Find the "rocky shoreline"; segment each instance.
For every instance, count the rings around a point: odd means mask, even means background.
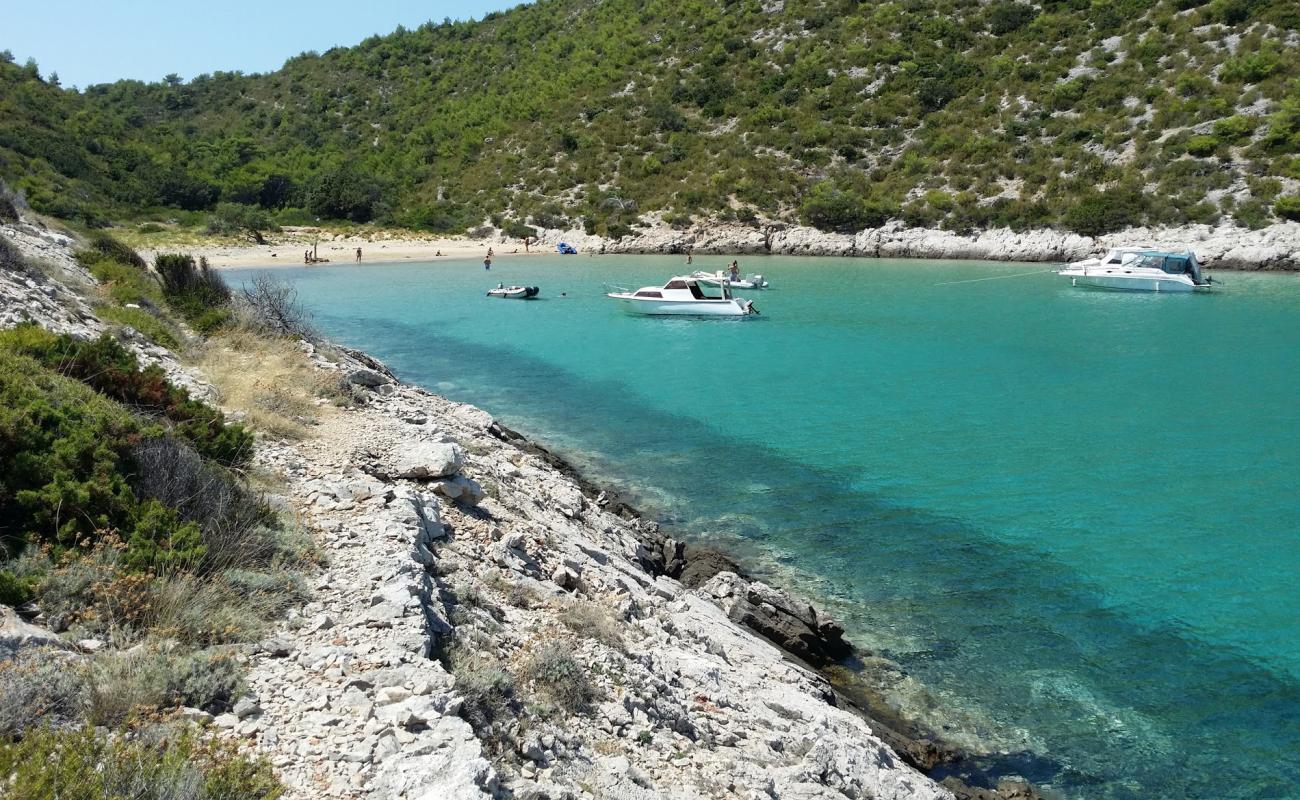
[[[908,227],[897,221],[851,234],[829,233],[809,227],[779,223],[749,226],[736,223],[702,223],[680,230],[658,222],[616,240],[588,234],[580,230],[548,230],[542,232],[541,246],[553,248],[560,240],[574,245],[581,252],[644,254],[732,254],[884,258],[961,259],[1061,263],[1082,259],[1114,246],[1140,244],[1176,251],[1191,249],[1211,269],[1300,271],[1300,222],[1283,222],[1257,230],[1228,225],[1192,225],[1164,228],[1135,228],[1095,237],[1050,229],[1020,231],[1003,228],[962,234],[942,230]],[[514,241],[498,236],[497,241],[503,244]]]
[[[307,437],[293,442],[260,435],[255,464],[284,488],[274,503],[313,535],[326,557],[309,602],[290,610],[278,631],[244,652],[248,691],[224,715],[186,709],[183,716],[223,731],[249,751],[268,757],[292,798],[725,798],[1027,798],[1036,796],[1027,783],[1009,779],[995,789],[972,788],[951,777],[937,784],[925,772],[958,773],[964,754],[897,715],[844,667],[858,657],[838,624],[813,606],[749,576],[726,555],[673,540],[607,489],[585,482],[569,464],[497,423],[485,412],[401,383],[380,363],[360,352],[302,341],[302,355],[315,369],[349,382],[366,402],[349,409],[323,408]],[[107,330],[78,293],[95,280],[76,265],[68,237],[35,228],[4,233],[49,268],[45,275],[0,273],[0,317],[4,326],[27,320],[83,337]],[[220,400],[204,376],[131,330],[118,327],[135,353],[199,395]]]

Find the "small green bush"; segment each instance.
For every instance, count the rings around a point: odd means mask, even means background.
[[[1197,135],[1188,139],[1185,148],[1188,154],[1199,157],[1205,157],[1213,155],[1219,148],[1221,144],[1220,140],[1214,135]]]
[[[106,233],[100,232],[93,232],[89,238],[89,250],[108,260],[122,264],[135,267],[142,270],[146,268],[146,264],[143,258],[131,248]]]
[[[164,295],[169,303],[187,319],[200,333],[209,334],[228,324],[234,318],[230,308],[232,292],[221,276],[209,266],[205,258],[200,258],[197,264],[192,256],[181,254],[159,254],[155,259],[155,269],[160,276]]]
[[[1248,139],[1258,126],[1258,120],[1249,116],[1239,115],[1229,117],[1218,120],[1214,123],[1213,130],[1215,136],[1225,141],[1236,143]]]
[[[503,234],[509,237],[518,239],[529,238],[535,239],[538,235],[536,229],[514,220],[508,220],[503,225],[501,229]]]
[[[459,648],[451,653],[451,668],[456,680],[455,688],[465,698],[460,714],[481,736],[491,730],[495,721],[508,716],[514,702],[515,685],[512,676],[497,663],[479,656],[466,653],[466,648]]]
[[[988,7],[988,24],[990,32],[999,36],[1015,31],[1032,21],[1038,13],[1033,6],[1024,3],[1010,2],[1006,0],[999,0]]]
[[[251,760],[239,754],[235,744],[190,733],[161,732],[152,734],[124,729],[104,734],[88,726],[77,729],[36,729],[17,740],[0,742],[0,775],[6,776],[6,800],[104,800],[108,798],[134,798],[138,800],[277,800],[284,792],[265,759]]]
[[[590,706],[598,694],[581,664],[574,659],[569,649],[553,641],[536,650],[524,665],[523,672],[542,694],[570,713],[578,712]]]
[[[163,295],[157,280],[143,269],[108,258],[93,250],[84,250],[76,252],[78,262],[85,266],[107,291],[111,300],[120,305],[131,303],[140,305],[159,306],[163,303]]]
[[[1281,218],[1294,221],[1300,221],[1300,195],[1286,195],[1278,198],[1275,202],[1273,208],[1274,212]]]
[[[180,338],[176,331],[164,320],[142,308],[129,308],[105,305],[95,309],[102,320],[128,326],[139,332],[155,343],[170,349],[177,349],[180,345]]]

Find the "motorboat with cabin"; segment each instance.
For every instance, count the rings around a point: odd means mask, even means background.
[[[1104,257],[1074,262],[1057,273],[1071,279],[1072,285],[1113,290],[1166,292],[1189,292],[1210,289],[1213,281],[1203,273],[1202,266],[1192,251],[1168,252],[1138,247],[1117,247],[1108,251]]]
[[[508,286],[500,284],[487,292],[487,297],[494,297],[512,299],[531,299],[537,297],[540,291],[538,287],[516,286],[518,285]]]
[[[676,276],[662,286],[647,286],[634,291],[623,289],[607,293],[607,297],[621,301],[627,310],[640,314],[657,315],[723,316],[741,317],[759,313],[751,301],[733,297],[728,283],[712,284],[705,283],[693,276]]]
[[[707,272],[703,271],[697,271],[690,276],[707,285],[720,285],[725,281],[733,288],[753,290],[768,288],[769,283],[760,274],[753,274],[742,276],[726,271]]]

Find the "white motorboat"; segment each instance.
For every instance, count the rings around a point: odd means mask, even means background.
[[[731,273],[724,271],[711,272],[697,271],[690,276],[703,284],[715,286],[720,285],[725,281],[733,288],[746,289],[750,290],[767,288],[769,284],[762,275],[754,274],[733,277]]]
[[[498,286],[488,291],[486,296],[514,299],[530,299],[536,297],[539,293],[539,287],[513,286],[506,286],[500,283]]]
[[[1072,263],[1057,273],[1071,279],[1072,285],[1113,290],[1166,292],[1187,292],[1210,289],[1212,283],[1211,279],[1203,274],[1201,266],[1193,252],[1174,253],[1136,247],[1111,248],[1105,256]]]
[[[750,300],[732,297],[729,285],[725,281],[719,285],[708,285],[692,276],[678,276],[671,279],[663,287],[653,286],[643,287],[635,291],[621,290],[607,293],[607,297],[621,301],[629,311],[642,314],[657,315],[742,316],[759,313]]]

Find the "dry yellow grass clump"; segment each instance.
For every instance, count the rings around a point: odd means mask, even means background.
[[[222,394],[222,403],[227,409],[244,413],[249,424],[268,434],[290,439],[299,439],[307,435],[308,426],[316,424],[331,408],[327,405],[318,404],[316,399],[328,395],[329,383],[313,366],[295,340],[269,337],[247,329],[225,329],[210,339],[198,365]]]

